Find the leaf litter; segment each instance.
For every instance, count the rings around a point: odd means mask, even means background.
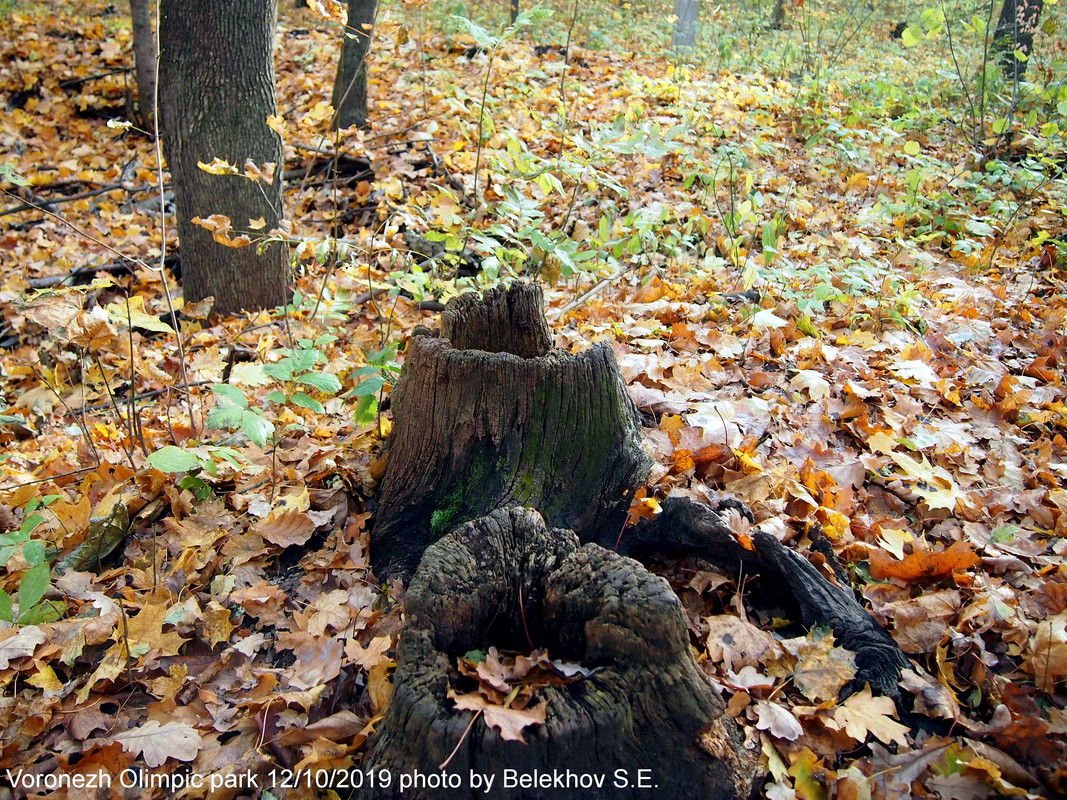
[[[631,264],[607,283],[548,257],[540,264],[558,347],[610,341],[645,426],[645,441],[657,464],[631,515],[653,516],[666,495],[743,499],[761,526],[804,552],[822,534],[867,604],[913,662],[901,683],[925,724],[902,725],[889,702],[864,690],[838,701],[855,667],[824,631],[796,631],[794,619],[748,619],[743,586],[700,563],[660,564],[687,608],[694,650],[734,718],[761,731],[771,796],[896,797],[1050,796],[1065,786],[1067,643],[1064,338],[1067,307],[1053,239],[1062,238],[1061,183],[1000,194],[1020,208],[1013,226],[991,226],[989,200],[959,208],[968,234],[922,240],[918,209],[897,209],[920,165],[931,185],[967,171],[950,137],[902,132],[891,113],[850,114],[846,88],[830,83],[816,99],[828,128],[816,136],[789,79],[704,72],[643,55],[583,47],[571,70],[581,92],[574,132],[609,149],[612,166],[592,162],[566,187],[592,202],[575,204],[558,192],[550,211],[584,243],[624,236],[644,219],[659,241],[699,243],[687,254],[632,237]],[[0,518],[11,540],[1,583],[21,624],[0,628],[2,759],[14,767],[118,772],[129,766],[264,774],[274,766],[336,770],[353,765],[389,702],[403,592],[376,584],[367,565],[367,532],[390,419],[378,410],[394,379],[395,344],[432,315],[419,300],[447,300],[458,288],[446,275],[404,268],[402,226],[457,236],[474,192],[476,102],[486,66],[437,33],[418,44],[401,13],[381,21],[370,71],[376,130],[347,144],[374,165],[340,208],[326,185],[291,180],[286,200],[299,262],[296,305],[286,326],[266,312],[220,319],[191,304],[170,318],[157,262],[162,253],[152,144],[86,111],[122,116],[122,75],[61,86],[128,63],[129,31],[103,17],[18,9],[5,17],[3,92],[21,98],[0,123],[2,160],[29,182],[19,197],[55,206],[91,240],[52,216],[22,210],[0,230],[3,395]],[[558,63],[517,40],[495,66],[484,198],[504,200],[508,158],[561,159],[570,141],[546,124],[558,114]],[[279,128],[286,142],[286,166],[301,167],[323,144],[337,28],[285,11],[278,32]],[[580,678],[583,667],[553,662],[544,653],[490,654],[461,668],[475,688],[449,696],[511,739],[545,719],[536,686]],[[116,256],[103,242],[143,261],[76,287],[57,282],[74,270],[108,268]],[[338,224],[359,255],[328,271],[324,230]],[[293,372],[300,346],[332,331],[321,362]],[[199,421],[223,407],[233,425],[200,439]],[[183,339],[193,397],[182,397],[175,330]],[[62,554],[65,569],[30,577],[45,552]],[[751,217],[727,221],[720,209],[743,195]],[[449,83],[414,69],[422,46]],[[245,221],[206,220],[224,241]],[[743,174],[708,171],[743,154]],[[668,134],[680,124],[695,134],[683,147]],[[761,242],[755,211],[777,223]],[[227,399],[207,389],[222,382],[238,390]],[[557,190],[548,183],[528,195],[539,202]],[[73,189],[102,192],[68,202]]]

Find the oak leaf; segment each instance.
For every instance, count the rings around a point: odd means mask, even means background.
[[[171,722],[161,725],[157,720],[150,720],[143,725],[114,736],[114,741],[120,743],[127,752],[141,754],[146,765],[151,768],[158,767],[171,758],[181,761],[193,761],[203,745],[200,734],[197,729],[185,723]]]

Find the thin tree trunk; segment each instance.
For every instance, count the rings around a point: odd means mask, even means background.
[[[517,18],[520,11],[520,0],[510,0],[510,21],[513,25]]]
[[[368,66],[367,59],[372,43],[374,23],[379,0],[348,0],[348,21],[345,33],[333,91],[332,104],[335,110],[334,125],[339,128],[347,128],[352,126],[367,127],[368,105]]]
[[[698,29],[698,21],[700,4],[698,0],[675,0],[675,20],[672,38],[672,49],[676,51],[690,51],[695,48]]]
[[[784,22],[785,12],[785,0],[775,0],[772,18],[769,27],[770,30],[776,31],[781,29]]]
[[[136,114],[132,114],[144,130],[151,130],[152,118],[155,101],[156,73],[156,52],[150,0],[130,0],[130,8],[132,27],[137,95]]]
[[[275,113],[273,50],[276,4],[273,0],[162,0],[160,26],[160,109],[165,151],[175,190],[185,299],[192,302],[213,295],[218,313],[278,306],[288,301],[287,254],[280,246],[232,248],[216,243],[209,232],[190,221],[220,213],[230,218],[234,230],[256,236],[249,223],[254,220],[261,232],[275,228],[282,211],[282,144],[279,136],[265,124],[268,116]],[[198,162],[210,163],[216,156],[240,167],[246,162],[279,164],[273,184],[233,175],[212,175],[198,168]]]
[[[1037,29],[1043,6],[1043,0],[1005,0],[994,33],[994,47],[1001,55],[1001,63],[1012,81],[1017,82],[1022,79],[1026,69],[1026,61],[1016,57],[1015,52],[1019,51],[1028,57],[1032,54],[1034,33]]]

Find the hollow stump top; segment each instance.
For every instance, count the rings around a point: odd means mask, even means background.
[[[392,402],[395,423],[371,543],[372,564],[379,579],[411,576],[425,548],[457,525],[501,507],[516,505],[536,508],[550,524],[575,531],[583,541],[610,538],[621,529],[634,491],[643,483],[652,462],[641,447],[637,411],[626,391],[611,348],[602,342],[577,355],[553,349],[539,285],[519,282],[506,289],[464,295],[451,301],[443,312],[441,336],[417,335],[412,339]]]

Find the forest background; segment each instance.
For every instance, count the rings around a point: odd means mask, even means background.
[[[7,206],[0,210],[0,407],[0,588],[0,762],[30,773],[192,769],[201,775],[352,766],[389,702],[402,592],[376,582],[367,567],[367,537],[391,419],[386,407],[409,332],[459,291],[522,275],[543,281],[557,346],[575,350],[608,340],[646,424],[644,438],[657,463],[630,516],[654,516],[667,495],[744,499],[761,527],[806,553],[818,525],[866,606],[912,661],[902,684],[916,715],[904,725],[890,702],[863,692],[837,702],[856,667],[824,632],[746,613],[744,583],[693,560],[659,565],[684,603],[694,652],[738,720],[761,736],[768,798],[1050,796],[1065,792],[1067,639],[1065,330],[1063,133],[1067,130],[1067,48],[1060,5],[1046,2],[1022,71],[991,44],[1000,4],[811,2],[703,4],[695,47],[671,50],[674,3],[548,3],[513,26],[505,3],[383,3],[369,60],[369,129],[330,132],[332,79],[342,36],[337,7],[281,8],[276,34],[277,118],[285,149],[284,227],[269,233],[251,220],[215,221],[220,240],[273,238],[290,249],[294,295],[289,306],[217,316],[208,303],[182,305],[173,223],[163,224],[169,180],[152,137],[130,125],[131,29],[125,6],[0,1],[0,167]],[[432,259],[415,258],[408,233],[439,246]]]

